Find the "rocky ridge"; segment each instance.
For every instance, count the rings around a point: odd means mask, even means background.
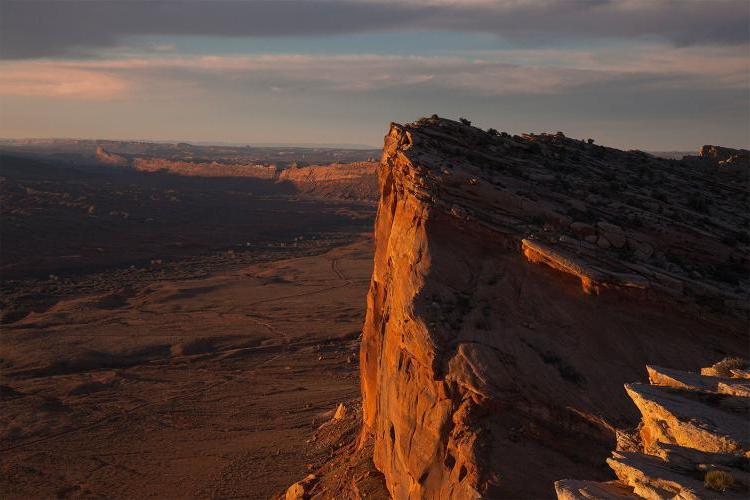
[[[360,353],[363,412],[360,447],[372,446],[374,460],[393,498],[551,497],[555,479],[573,476],[604,480],[610,475],[601,465],[618,439],[618,429],[634,426],[637,416],[622,391],[622,383],[639,378],[638,367],[645,364],[701,367],[721,355],[744,353],[747,343],[748,251],[747,168],[729,171],[704,160],[666,161],[638,151],[625,152],[556,134],[512,136],[433,116],[408,125],[392,124],[386,139],[379,173],[381,197],[375,229],[376,251]]]
[[[740,171],[744,170],[747,174],[747,166],[750,161],[750,151],[743,149],[735,149],[710,145],[706,145],[701,148],[697,157],[689,157],[688,160],[695,160],[707,162],[719,168],[729,170],[736,169]]]
[[[667,498],[694,499],[719,497],[724,498],[746,498],[750,489],[750,429],[748,421],[750,406],[750,379],[746,371],[731,373],[704,375],[647,365],[649,384],[628,384],[624,387],[642,415],[642,421],[632,437],[618,441],[618,448],[607,461],[617,477],[616,481],[602,482],[571,480],[562,480],[554,483],[559,500],[638,498],[656,499]]]

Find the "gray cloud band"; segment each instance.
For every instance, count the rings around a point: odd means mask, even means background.
[[[433,3],[324,0],[228,1],[126,1],[68,2],[3,0],[0,4],[0,58],[13,59],[78,55],[92,49],[115,46],[122,37],[134,35],[202,35],[244,37],[279,36],[310,36],[383,31],[450,30],[491,33],[524,45],[542,45],[559,41],[606,37],[660,37],[676,45],[748,43],[749,8],[746,0],[555,0],[520,2],[477,2],[466,5]]]

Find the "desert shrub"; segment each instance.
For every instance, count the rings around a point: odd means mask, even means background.
[[[469,126],[471,125],[471,121],[463,117],[462,117],[458,120],[463,124]]]
[[[712,470],[707,472],[704,479],[704,483],[707,488],[717,491],[723,492],[732,487],[735,481],[733,476],[728,472],[720,470]]]
[[[657,200],[666,203],[667,201],[667,196],[664,192],[656,190],[652,190],[652,197]]]
[[[544,363],[554,366],[558,371],[562,378],[577,385],[582,387],[585,382],[585,378],[574,367],[554,353],[550,352],[542,352],[544,353],[539,353]]]
[[[498,136],[500,135],[498,131],[497,130],[493,128],[489,128],[487,131],[488,134],[494,136]]]
[[[734,285],[738,285],[741,280],[748,278],[748,271],[744,266],[740,260],[733,260],[730,255],[730,258],[727,262],[716,265],[710,270],[711,277],[716,280]]]
[[[737,241],[734,233],[730,234],[728,234],[724,236],[721,240],[725,245],[732,246],[732,247],[736,245]]]
[[[542,146],[537,142],[531,142],[527,145],[529,146],[529,151],[535,154],[540,154],[542,151]]]
[[[688,199],[687,203],[688,207],[693,210],[699,212],[707,212],[709,209],[710,201],[706,198],[698,194],[694,194]]]
[[[734,369],[745,369],[748,365],[748,361],[742,358],[738,357],[727,357],[714,364],[712,367],[720,376],[730,377],[732,375],[731,370]]]
[[[535,215],[530,218],[530,223],[534,225],[541,226],[545,225],[545,220],[542,216],[536,215]]]
[[[745,231],[737,231],[734,235],[734,239],[735,239],[737,243],[746,244],[750,244],[750,233],[749,233]]]
[[[457,308],[462,316],[466,314],[470,310],[472,305],[470,296],[461,292],[456,298],[456,304]]]

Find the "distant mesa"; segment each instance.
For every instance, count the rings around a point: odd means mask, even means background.
[[[102,145],[98,145],[95,154],[97,161],[107,166],[130,167],[137,171],[169,173],[183,176],[206,177],[227,177],[250,178],[291,184],[302,194],[319,197],[361,200],[373,202],[378,200],[377,161],[363,161],[347,163],[336,162],[323,165],[309,165],[302,161],[293,161],[289,168],[255,163],[248,163],[235,159],[218,159],[209,161],[182,157],[177,158],[136,154],[121,155],[107,151]],[[176,144],[177,149],[188,150],[193,146],[185,143]]]
[[[130,166],[130,161],[123,156],[116,154],[107,152],[101,145],[97,147],[95,155],[97,159],[102,163],[113,166]]]

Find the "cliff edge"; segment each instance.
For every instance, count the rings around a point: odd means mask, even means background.
[[[604,462],[616,444],[617,430],[634,426],[639,416],[622,390],[624,383],[639,379],[644,364],[698,368],[727,355],[743,354],[747,347],[748,295],[748,194],[743,175],[703,162],[663,160],[639,151],[626,152],[555,134],[514,136],[435,117],[407,125],[392,124],[386,137],[379,173],[381,195],[375,230],[376,252],[360,352],[363,419],[359,446],[372,447],[374,460],[393,498],[465,498],[553,497],[555,480],[570,476],[602,481],[613,479]]]

